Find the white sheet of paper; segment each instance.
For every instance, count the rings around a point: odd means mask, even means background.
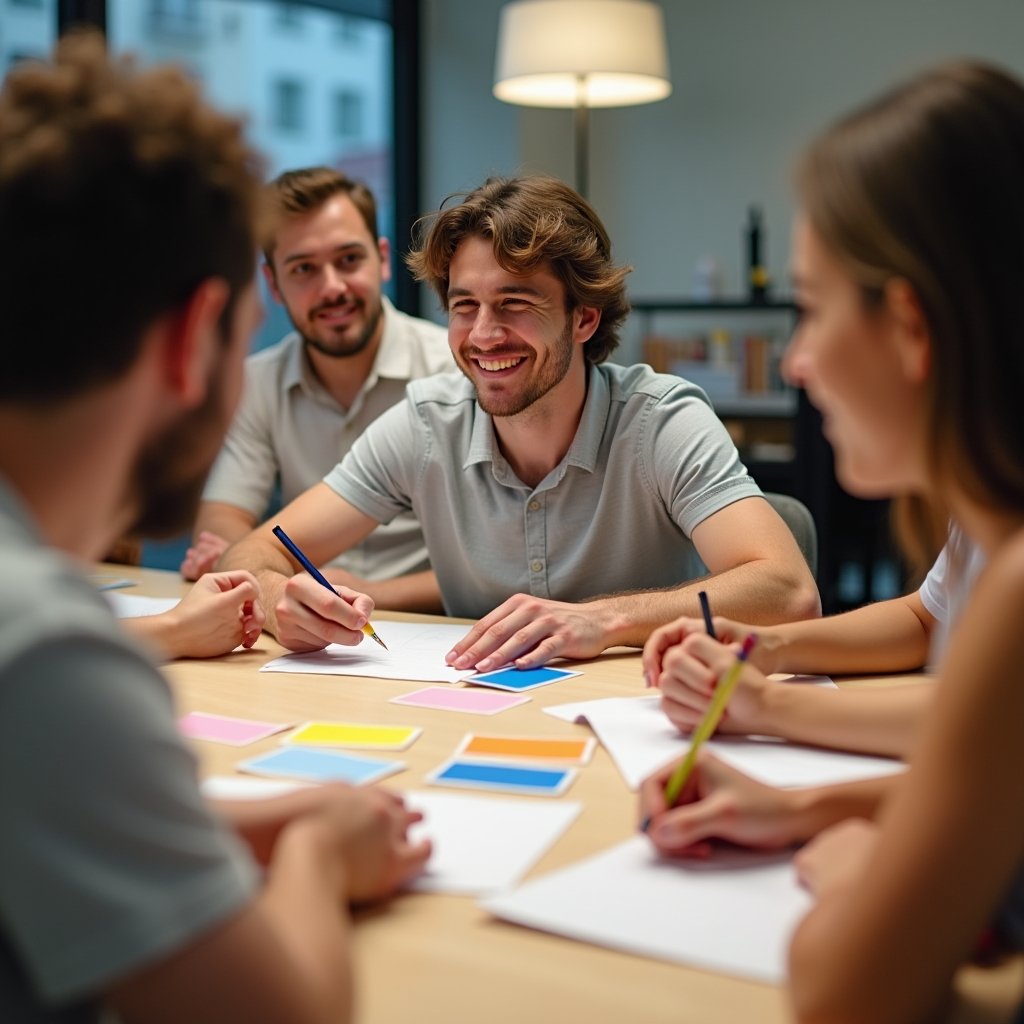
[[[200,788],[204,796],[212,800],[251,800],[266,799],[283,795],[298,789],[307,788],[314,784],[278,779],[226,776],[211,776],[201,782]]]
[[[660,767],[685,754],[689,747],[689,739],[678,732],[660,709],[658,694],[633,698],[612,698],[552,706],[542,710],[563,721],[588,723],[616,765],[630,789],[636,790],[644,779]],[[797,787],[851,781],[895,773],[905,768],[904,763],[885,758],[845,753],[794,744],[768,737],[738,737],[722,736],[708,741],[705,746],[723,760],[762,782],[782,787]]]
[[[562,801],[547,803],[509,798],[495,799],[476,796],[409,791],[404,794],[406,805],[424,814],[424,820],[410,828],[410,837],[415,841],[429,837],[434,848],[426,871],[409,886],[414,890],[480,896],[505,890],[516,884],[572,823],[581,811],[580,802]],[[272,779],[213,776],[201,782],[202,793],[209,799],[234,800],[265,799],[303,788],[308,784]]]
[[[333,644],[318,652],[288,654],[266,663],[260,671],[311,674],[343,675],[431,682],[458,682],[473,673],[466,670],[457,671],[445,665],[445,657],[455,643],[469,631],[469,626],[444,624],[374,621],[375,630],[389,649],[385,650],[367,637],[354,648]]]
[[[111,605],[117,618],[126,618],[156,615],[167,611],[179,604],[179,599],[171,597],[156,597],[131,594],[125,594],[115,591],[105,591],[104,596]]]
[[[497,799],[471,795],[410,791],[404,794],[407,805],[424,813],[424,820],[409,831],[413,839],[430,838],[434,850],[425,872],[411,886],[414,890],[479,895],[497,892],[515,885],[564,832],[580,813],[581,803],[569,801],[544,802],[507,798]]]
[[[784,981],[787,944],[794,927],[811,905],[811,898],[797,883],[789,852],[778,854],[738,850],[718,850],[709,861],[672,861],[660,859],[647,839],[639,835],[594,857],[529,882],[519,888],[481,901],[483,907],[497,916],[516,923],[619,950],[776,984]]]

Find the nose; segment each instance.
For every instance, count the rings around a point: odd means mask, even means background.
[[[785,380],[794,387],[802,388],[806,386],[808,366],[809,362],[807,346],[802,340],[800,326],[798,325],[791,336],[789,343],[783,356],[781,371]]]
[[[335,298],[348,292],[348,283],[344,275],[336,268],[332,264],[328,264],[323,268],[322,285],[322,290],[325,295],[330,298]]]
[[[469,340],[474,343],[483,344],[492,343],[504,337],[504,328],[499,318],[491,308],[482,304],[477,309],[469,333]]]

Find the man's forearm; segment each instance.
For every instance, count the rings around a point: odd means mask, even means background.
[[[215,534],[232,544],[248,535],[256,525],[256,517],[236,506],[225,503],[203,501],[200,506],[193,533],[194,540],[204,531]]]
[[[381,580],[371,580],[357,579],[342,570],[326,568],[323,575],[333,583],[338,583],[367,594],[374,601],[375,607],[389,610],[435,614],[443,614],[443,606],[437,579],[433,571],[427,571]]]
[[[216,566],[216,570],[246,569],[254,575],[260,587],[261,599],[266,617],[264,628],[277,637],[276,607],[282,596],[285,584],[295,573],[295,568],[276,542],[267,540],[257,532],[230,546],[221,557]]]
[[[698,591],[706,590],[714,614],[754,624],[772,624],[820,616],[820,599],[809,572],[787,567],[766,560],[752,562],[667,590],[639,592],[596,598],[593,603],[599,605],[607,621],[608,645],[643,646],[652,631],[680,616],[701,617]]]

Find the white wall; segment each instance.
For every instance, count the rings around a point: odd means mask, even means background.
[[[788,178],[791,161],[805,140],[832,118],[928,64],[951,56],[974,56],[994,61],[1024,76],[1024,1],[1010,0],[663,0],[674,91],[670,99],[648,106],[596,111],[591,114],[590,197],[610,230],[618,259],[635,265],[630,287],[634,298],[684,297],[690,290],[695,262],[705,253],[721,264],[726,292],[739,294],[744,255],[742,230],[749,203],[763,205],[767,230],[767,267],[779,291],[786,289],[789,221],[793,213]],[[572,180],[572,112],[511,107],[491,97],[494,51],[500,0],[424,0],[423,198],[430,209],[448,192],[476,185],[488,174],[539,170]],[[629,333],[619,360],[629,362],[640,355],[635,333]]]

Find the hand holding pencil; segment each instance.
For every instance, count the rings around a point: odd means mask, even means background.
[[[353,641],[330,635],[340,629],[346,637],[357,630],[369,637],[386,650],[386,646],[366,617],[347,625],[343,616],[340,620],[332,618],[334,611],[318,613],[315,608],[306,606],[309,599],[295,600],[294,593],[292,602],[299,610],[300,614],[291,614],[294,622],[290,624],[286,635],[282,635],[282,613],[284,602],[278,609],[278,640],[292,650],[309,650],[322,648],[329,642],[353,643]],[[333,586],[298,546],[280,526],[274,526],[272,532],[280,542],[305,571],[311,579],[345,604],[333,603],[335,611],[338,607],[349,620],[357,609],[355,602],[366,603],[366,611],[361,614],[367,617],[372,607],[371,599],[358,593]],[[296,590],[294,580],[302,577],[294,577],[286,586],[286,601],[288,601],[289,589]],[[307,585],[300,582],[299,588]]]

